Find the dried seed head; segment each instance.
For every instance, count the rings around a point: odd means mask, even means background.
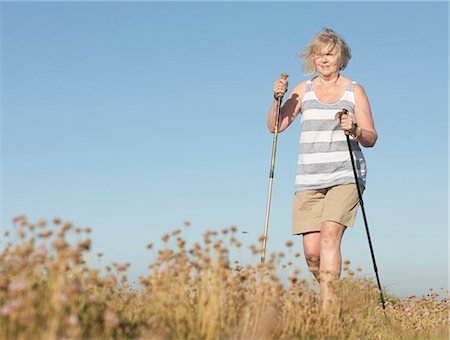
[[[182,223],[185,224],[183,225],[187,227],[191,225],[190,221],[186,220]]]
[[[52,242],[53,247],[57,250],[61,250],[66,248],[67,247],[67,243],[65,241],[63,237],[58,237],[57,239]]]
[[[62,228],[62,231],[65,232],[66,232],[71,229],[72,225],[71,223],[67,222],[65,223],[64,224]]]
[[[288,247],[292,247],[293,245],[293,241],[292,240],[288,240],[287,242],[286,240],[286,246]]]
[[[175,236],[181,233],[181,230],[177,229],[178,230],[174,230],[172,233],[173,236]]]
[[[89,250],[91,246],[92,241],[90,239],[86,239],[86,240],[78,244],[78,249],[81,250]]]
[[[343,263],[346,265],[349,265],[350,263],[350,261],[349,260],[345,260]]]
[[[237,227],[233,226],[231,226],[230,229],[231,232],[233,233],[237,232]]]
[[[53,224],[58,225],[62,222],[60,218],[54,218],[53,220]]]
[[[51,236],[53,233],[53,231],[51,230],[46,230],[42,232],[38,235],[43,238],[47,238]]]
[[[86,227],[85,230],[86,233],[88,234],[92,232],[92,228],[90,227]]]
[[[152,249],[153,247],[153,243],[148,243],[146,247],[148,249]]]
[[[13,223],[16,223],[21,224],[25,222],[26,222],[26,218],[25,215],[21,215],[17,216],[12,219]]]
[[[170,235],[166,234],[160,239],[164,242],[168,242],[169,238],[170,240]]]

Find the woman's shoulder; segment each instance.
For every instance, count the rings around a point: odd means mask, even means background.
[[[353,84],[357,84],[359,83],[351,78],[341,75],[340,76],[342,84],[348,85]]]
[[[297,94],[303,96],[306,91],[306,86],[309,81],[310,80],[302,80],[294,87],[293,92]]]

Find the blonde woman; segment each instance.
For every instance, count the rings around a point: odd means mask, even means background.
[[[311,43],[300,54],[304,59],[304,69],[312,79],[300,82],[291,92],[282,108],[279,123],[279,132],[284,130],[301,114],[301,132],[295,182],[295,194],[292,213],[293,222],[292,229],[293,234],[303,236],[303,247],[308,267],[319,283],[321,292],[321,306],[324,311],[329,310],[334,294],[328,283],[340,277],[342,260],[340,248],[342,238],[347,226],[352,228],[359,205],[359,200],[344,130],[351,131],[351,142],[357,169],[359,186],[364,191],[366,179],[366,164],[360,145],[373,148],[378,136],[375,129],[368,98],[362,86],[341,74],[346,67],[351,57],[351,51],[346,42],[331,29],[326,28],[314,36]],[[273,133],[275,126],[276,100],[269,109],[268,118],[268,130]],[[288,86],[288,80],[280,79],[274,82],[273,91],[277,93],[286,93]],[[344,115],[340,121],[335,118],[335,114],[345,108],[350,115]]]

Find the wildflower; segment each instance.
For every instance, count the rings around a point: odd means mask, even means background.
[[[106,310],[104,314],[104,318],[107,328],[112,328],[116,327],[119,323],[120,320],[119,319],[117,315],[113,311],[107,310]]]
[[[153,247],[153,243],[148,243],[146,247],[148,249],[152,249]]]
[[[75,326],[79,324],[79,319],[77,315],[75,314],[71,314],[68,319],[70,325],[71,325]]]
[[[350,263],[350,261],[349,260],[345,260],[343,263],[345,264],[343,265],[349,265]]]
[[[10,314],[11,310],[11,308],[7,305],[3,305],[0,309],[0,314],[4,316],[8,316]]]
[[[184,226],[188,227],[189,226],[191,225],[190,221],[187,220],[183,222]]]
[[[166,234],[160,239],[164,242],[167,242],[169,240],[170,236],[171,235]]]
[[[23,228],[21,227],[20,226],[17,230],[17,232],[19,236],[19,237],[23,239],[25,237],[25,233]]]
[[[56,296],[57,301],[62,302],[60,303],[65,304],[67,302],[67,298],[68,299],[66,294],[62,293],[61,293],[59,294],[58,294],[57,298]]]
[[[26,288],[26,283],[24,279],[22,278],[17,278],[10,282],[10,283],[8,286],[8,292],[11,294],[16,294],[21,292],[25,290]]]
[[[92,232],[92,228],[90,227],[86,227],[85,229],[85,233],[87,233],[88,234]]]
[[[97,253],[98,258],[99,257],[101,257],[105,254],[101,252]]]
[[[22,305],[21,301],[17,300],[18,299],[14,299],[12,300],[11,300],[9,305],[11,309],[11,311],[13,311],[19,309]]]
[[[54,218],[53,223],[56,225],[58,225],[62,222],[60,218]]]
[[[230,229],[231,232],[234,233],[237,231],[237,227],[233,226],[231,226]]]
[[[35,251],[35,255],[45,257],[47,255],[48,251],[46,244],[41,244]]]
[[[292,240],[288,240],[287,242],[286,240],[286,246],[289,248],[293,246],[293,241]]]

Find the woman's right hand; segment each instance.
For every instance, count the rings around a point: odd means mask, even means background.
[[[285,79],[280,78],[274,82],[273,91],[275,95],[278,94],[283,94],[283,95],[287,92],[288,86],[288,81]]]

